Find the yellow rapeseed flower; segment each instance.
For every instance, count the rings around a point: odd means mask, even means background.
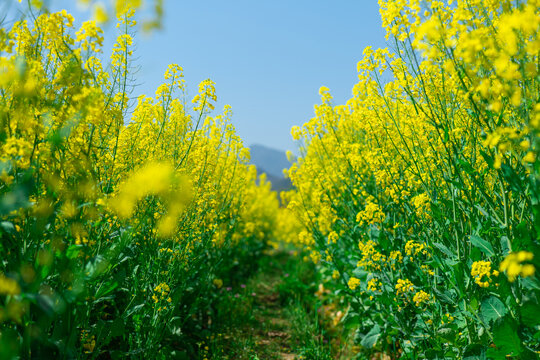
[[[489,286],[489,281],[492,274],[491,271],[491,262],[487,261],[477,261],[472,264],[471,275],[474,277],[475,283],[484,288]],[[482,281],[485,275],[488,278],[484,281]]]
[[[499,267],[499,270],[506,273],[510,282],[516,281],[517,276],[527,277],[534,275],[535,271],[534,265],[530,264],[521,264],[524,262],[532,260],[534,256],[533,253],[525,251],[520,251],[511,253],[502,261]]]
[[[223,281],[224,280],[220,279],[217,278],[213,280],[214,287],[215,285],[216,287],[216,288],[220,289],[223,285]]]
[[[422,303],[426,303],[430,299],[430,295],[425,292],[422,290],[421,290],[415,294],[413,298],[413,301],[418,308]]]
[[[18,284],[14,279],[8,278],[3,275],[0,275],[0,295],[16,295],[20,294],[21,290],[19,285]]]
[[[351,290],[355,290],[360,284],[361,282],[358,278],[354,277],[351,277],[348,282],[348,286]]]
[[[396,295],[405,294],[408,292],[410,292],[414,291],[414,287],[411,281],[407,279],[399,279],[398,278],[396,286],[395,284]]]

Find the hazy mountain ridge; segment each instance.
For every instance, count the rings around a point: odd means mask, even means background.
[[[284,177],[283,173],[283,169],[288,169],[291,164],[288,160],[285,152],[262,145],[255,144],[250,146],[251,158],[250,163],[256,166],[258,174],[266,173],[268,181],[270,181],[272,185],[272,189],[278,192],[293,188],[290,179]]]

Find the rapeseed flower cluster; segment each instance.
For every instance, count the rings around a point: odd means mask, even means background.
[[[162,283],[157,285],[154,289],[154,294],[152,295],[152,299],[156,304],[164,300],[168,303],[171,303],[172,300],[169,295],[170,291],[170,287],[165,283]],[[160,307],[159,306],[158,311],[164,310],[166,308],[164,307]]]
[[[8,278],[3,275],[0,275],[0,295],[16,295],[20,294],[21,290],[19,285],[14,279]]]
[[[472,264],[471,273],[477,285],[485,288],[490,285],[489,279],[490,280],[492,275],[494,276],[498,276],[499,272],[494,269],[492,273],[491,266],[491,262],[487,261],[477,261]]]
[[[0,251],[3,259],[0,280],[0,333],[13,333],[18,339],[32,332],[32,338],[16,349],[13,357],[41,350],[84,329],[84,337],[54,350],[63,356],[84,358],[86,353],[103,354],[109,351],[108,344],[114,343],[124,351],[154,357],[167,357],[165,342],[189,331],[205,321],[202,315],[216,298],[211,294],[224,285],[218,280],[234,270],[233,262],[252,261],[262,248],[297,238],[300,226],[289,210],[280,209],[279,200],[264,177],[259,177],[254,166],[248,164],[249,152],[231,124],[232,109],[226,105],[221,113],[212,113],[217,99],[215,84],[210,80],[203,81],[193,101],[189,100],[181,66],[171,64],[165,73],[164,82],[153,94],[140,96],[133,104],[129,94],[134,85],[132,78],[137,9],[143,2],[126,0],[114,2],[100,18],[117,15],[119,34],[108,59],[100,57],[103,52],[104,34],[95,20],[85,22],[76,30],[74,18],[65,11],[50,14],[44,11],[34,19],[24,19],[0,30]],[[13,339],[1,336],[0,348]],[[39,311],[28,311],[32,305],[40,307]],[[160,326],[165,323],[172,325],[165,331]]]
[[[523,262],[527,262],[532,261],[534,257],[533,253],[525,251],[520,251],[516,253],[511,253],[505,257],[505,258],[500,264],[499,270],[506,273],[510,282],[514,282],[518,276],[525,277],[533,276],[535,272],[535,267],[531,264],[523,264]]]
[[[414,291],[414,286],[410,280],[406,279],[398,279],[396,285],[395,284],[396,295],[403,295]]]
[[[384,331],[377,345],[393,354],[395,349],[385,343],[398,343],[403,352],[422,358],[465,357],[464,347],[493,342],[500,353],[487,346],[482,350],[495,358],[505,356],[502,337],[493,339],[487,334],[502,334],[502,326],[515,320],[507,318],[491,323],[479,323],[475,311],[490,319],[488,304],[500,304],[492,296],[505,300],[503,313],[520,313],[520,301],[535,298],[536,274],[533,261],[524,255],[537,252],[539,187],[540,107],[538,103],[540,8],[537,0],[511,1],[450,0],[446,1],[379,0],[382,23],[391,46],[385,49],[365,48],[362,59],[357,64],[358,77],[350,99],[343,104],[334,104],[330,90],[321,87],[321,103],[315,106],[314,116],[303,125],[291,128],[291,135],[300,147],[300,155],[286,173],[297,189],[286,196],[288,208],[295,213],[304,228],[296,243],[311,253],[313,259],[324,258],[317,266],[341,273],[334,277],[337,285],[352,272],[383,282],[382,293],[370,300],[373,292],[356,294],[348,299],[358,312],[359,333],[377,324]],[[513,356],[529,346],[540,352],[530,335],[521,334]],[[447,311],[455,320],[452,330],[436,321]],[[501,278],[491,287],[498,271],[505,272],[512,283],[508,288]],[[394,320],[395,308],[404,310],[405,321]],[[458,303],[464,298],[472,299],[473,311]],[[433,325],[432,335],[422,327],[428,319]],[[466,324],[475,324],[481,331],[473,332]],[[512,248],[523,249],[522,256],[511,252]],[[417,309],[429,304],[420,315],[410,305]],[[394,334],[406,334],[408,343]],[[498,270],[493,270],[493,264],[501,264]],[[411,298],[403,302],[406,293]]]
[[[361,283],[361,282],[358,278],[354,277],[350,277],[348,281],[348,287],[352,290],[356,290],[356,289]]]
[[[417,291],[413,297],[413,301],[417,307],[419,307],[424,303],[428,302],[430,299],[430,295],[425,292],[422,290],[421,289],[418,293]]]

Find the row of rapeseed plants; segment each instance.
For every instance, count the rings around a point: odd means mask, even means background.
[[[111,8],[96,7],[96,20],[118,15],[119,35],[106,64],[100,56],[104,34],[93,20],[76,29],[73,18],[65,12],[41,15],[0,29],[0,358],[100,358],[194,358],[211,330],[221,287],[231,285],[256,265],[254,261],[267,244],[279,240],[292,242],[306,252],[349,305],[342,324],[355,331],[360,355],[398,358],[538,358],[540,351],[540,218],[540,112],[539,59],[540,1],[476,0],[380,0],[381,15],[392,50],[367,48],[358,66],[359,80],[347,105],[334,107],[329,90],[321,87],[322,104],[316,107],[316,117],[291,134],[302,143],[301,156],[287,173],[297,189],[282,196],[289,210],[281,209],[265,178],[257,180],[255,169],[247,165],[249,155],[230,122],[231,110],[227,106],[221,115],[211,115],[217,97],[211,80],[201,82],[198,94],[189,102],[180,66],[170,66],[153,97],[142,96],[132,103],[134,10],[142,5],[141,0],[113,0]],[[156,20],[147,27],[159,26],[162,0],[155,0]],[[298,235],[298,226],[288,210],[296,214],[304,228]],[[35,11],[41,1],[32,1]]]
[[[305,226],[296,243],[309,251],[323,273],[340,285],[351,306],[343,321],[347,327],[355,329],[363,354],[385,353],[393,358],[536,359],[540,356],[540,153],[540,37],[540,2],[536,0],[519,1],[499,0],[379,0],[382,21],[392,50],[367,48],[358,66],[358,81],[347,104],[334,106],[329,90],[321,87],[322,104],[315,107],[315,117],[301,127],[292,128],[292,137],[301,142],[301,155],[287,173],[297,189],[283,197]]]
[[[218,300],[220,287],[233,285],[236,278],[252,268],[256,257],[269,242],[279,238],[277,222],[285,224],[287,231],[294,232],[292,218],[279,209],[279,201],[264,178],[257,179],[255,167],[248,165],[249,155],[230,122],[231,109],[227,106],[221,115],[211,116],[216,98],[213,81],[203,81],[192,101],[188,101],[181,67],[171,64],[153,97],[141,95],[134,105],[129,97],[134,81],[132,77],[133,38],[136,22],[131,6],[121,6],[117,9],[119,34],[107,64],[102,63],[103,32],[94,21],[85,22],[76,30],[73,17],[64,11],[52,14],[30,7],[31,19],[0,26],[0,358],[183,358],[193,358],[212,323],[214,304]]]

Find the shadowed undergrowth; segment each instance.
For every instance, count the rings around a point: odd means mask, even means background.
[[[235,288],[229,287],[222,287],[222,300],[216,310],[216,323],[221,324],[211,336],[206,344],[201,344],[201,358],[229,359],[333,359],[342,357],[333,350],[331,328],[325,326],[323,313],[326,306],[319,287],[319,277],[312,263],[298,262],[291,253],[284,251],[271,251],[259,260],[259,269],[246,282]],[[334,338],[334,344],[338,338]]]

